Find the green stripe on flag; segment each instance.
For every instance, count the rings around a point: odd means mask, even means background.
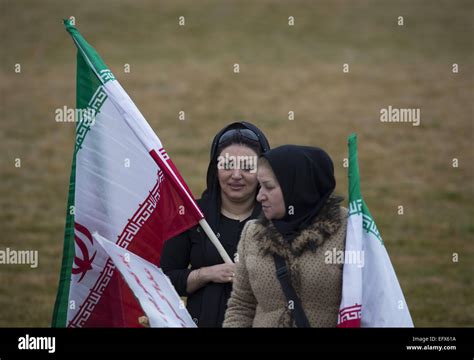
[[[348,137],[349,157],[349,169],[348,173],[349,181],[349,215],[363,214],[363,227],[366,232],[374,235],[383,245],[383,241],[376,226],[375,222],[365,202],[362,197],[360,187],[360,178],[358,160],[357,135],[354,133]]]
[[[78,109],[86,109],[86,108],[95,110],[97,116],[103,103],[106,101],[107,96],[102,88],[102,84],[88,64],[82,55],[82,54],[78,49],[77,56],[77,72],[76,105]],[[80,149],[85,138],[91,127],[90,123],[83,121],[78,121],[76,124],[76,145],[75,152],[77,153]]]
[[[359,167],[358,164],[357,141],[357,135],[354,133],[348,137],[349,155],[349,203],[353,203],[354,201],[361,200],[362,198],[360,190]]]
[[[71,276],[72,265],[75,254],[74,241],[74,214],[75,192],[76,158],[76,153],[74,153],[72,163],[69,188],[67,209],[66,214],[66,221],[64,243],[62,264],[57,296],[54,309],[52,323],[52,327],[66,327],[69,299],[69,295]]]
[[[78,153],[87,134],[91,129],[91,124],[84,121],[81,117],[76,124],[76,138],[71,170],[66,217],[66,221],[64,241],[63,256],[57,296],[53,312],[52,327],[66,327],[69,302],[69,296],[71,280],[71,273],[75,254],[74,235],[75,216],[74,218],[76,169],[76,158]],[[84,39],[77,30],[68,20],[64,20],[66,28],[73,38],[77,47],[76,103],[77,109],[94,109],[97,115],[100,111],[101,107],[107,98],[102,86],[106,81],[98,74],[105,74],[108,70],[98,54]],[[107,81],[113,79],[109,76]]]
[[[94,71],[103,84],[111,80],[115,80],[115,77],[103,61],[100,56],[93,47],[89,45],[87,41],[83,38],[79,31],[74,27],[69,19],[65,19],[64,24],[67,30],[75,42],[78,49],[82,54],[85,60]]]

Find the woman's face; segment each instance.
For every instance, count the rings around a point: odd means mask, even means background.
[[[257,196],[257,201],[261,203],[265,217],[269,220],[276,219],[282,219],[285,215],[285,204],[283,194],[280,186],[273,171],[270,166],[263,164],[258,167],[257,176],[258,181],[261,187]]]
[[[258,183],[256,170],[258,157],[255,151],[244,145],[232,144],[222,150],[218,157],[218,178],[221,190],[221,194],[229,200],[233,202],[243,202],[251,198],[255,199],[256,191]]]

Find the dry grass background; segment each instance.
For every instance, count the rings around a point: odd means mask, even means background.
[[[347,154],[346,137],[353,131],[358,133],[362,191],[384,239],[417,326],[474,326],[473,260],[474,250],[473,61],[474,5],[469,1],[157,1],[0,1],[1,56],[0,69],[1,110],[0,157],[0,248],[39,250],[39,268],[32,269],[25,265],[0,265],[0,326],[49,326],[56,292],[61,258],[69,173],[74,140],[74,125],[54,122],[55,108],[75,106],[75,48],[60,19],[75,15],[78,29],[99,52],[155,130],[196,196],[203,190],[210,142],[215,133],[228,122],[246,119],[258,125],[267,134],[273,146],[288,143],[316,145],[325,148],[335,160],[339,194],[347,195],[346,169],[342,165]],[[421,125],[380,123],[379,111],[388,106],[421,109]],[[178,27],[178,16],[186,17],[186,27]],[[186,111],[186,121],[179,121],[177,117],[180,110]],[[342,73],[342,63],[350,63],[350,73]],[[287,26],[288,16],[295,16],[295,27]],[[16,62],[23,66],[20,75],[13,72]],[[233,74],[233,63],[240,63],[240,74]],[[459,63],[459,74],[452,74],[452,63]],[[405,26],[397,26],[397,16],[404,16]],[[289,110],[295,111],[295,121],[287,120]],[[459,168],[452,168],[452,158],[459,158]],[[397,206],[404,205],[404,216],[397,215]],[[125,63],[131,64],[131,73],[123,73]],[[16,157],[21,159],[21,168],[14,167]],[[459,254],[459,262],[452,262],[453,253]]]

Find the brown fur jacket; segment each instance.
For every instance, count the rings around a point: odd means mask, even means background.
[[[342,277],[342,264],[325,263],[326,251],[344,251],[347,220],[347,209],[340,207],[340,198],[331,197],[311,225],[302,231],[290,244],[283,239],[271,222],[263,218],[248,222],[244,227],[238,247],[239,262],[236,267],[236,274],[224,321],[223,327],[295,327],[292,312],[292,304],[288,303],[276,274],[273,254],[279,254],[285,258],[291,274],[291,281],[309,321],[312,327],[336,327],[341,297]]]

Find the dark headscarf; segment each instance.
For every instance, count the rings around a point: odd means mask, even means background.
[[[334,190],[336,185],[333,163],[330,157],[324,150],[315,147],[291,145],[284,145],[271,150],[261,156],[268,160],[279,183],[284,197],[286,214],[282,219],[271,220],[278,231],[287,241],[291,241],[304,229],[309,226],[325,204]],[[288,210],[291,205],[294,213],[290,214]]]
[[[259,154],[269,150],[269,145],[267,140],[263,133],[255,126],[246,122],[235,122],[225,127],[215,136],[211,146],[210,157],[210,161],[207,173],[207,187],[199,201],[199,205],[204,214],[206,219],[215,234],[219,234],[219,228],[221,208],[221,191],[219,183],[217,171],[218,157],[222,149],[233,143],[241,143],[251,148]],[[212,327],[221,326],[224,319],[225,310],[232,290],[232,285],[228,283],[223,284],[210,282],[202,290],[200,321],[200,326],[207,327]],[[209,264],[222,262],[213,244],[209,241],[204,241],[203,244],[204,263]],[[220,240],[227,252],[231,255],[236,251],[235,239],[231,240],[223,238],[218,240]],[[251,218],[256,218],[261,211],[260,204],[256,202]],[[237,132],[233,134],[227,132],[234,129],[248,129],[244,132]],[[252,140],[245,137],[249,135],[256,135],[256,139]],[[254,132],[248,135],[248,130]]]
[[[217,175],[217,169],[219,142],[221,136],[231,129],[248,129],[257,135],[259,142],[260,152],[264,153],[270,149],[268,141],[263,132],[254,125],[247,122],[235,122],[223,128],[214,138],[211,146],[210,157],[210,161],[207,173],[207,187],[201,197],[200,206],[204,214],[207,221],[214,232],[218,232],[218,228],[221,205],[220,187]],[[257,202],[256,207],[260,208],[260,206]],[[257,208],[254,212],[259,211]]]

